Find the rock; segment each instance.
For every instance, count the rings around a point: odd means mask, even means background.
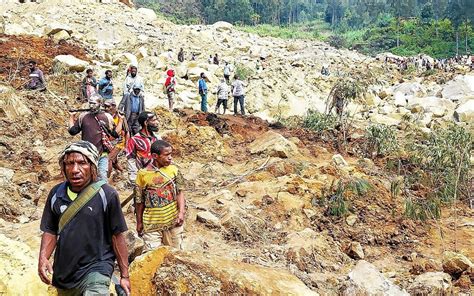
[[[335,154],[337,155],[333,155],[332,159],[333,163],[337,166],[341,166],[343,167],[348,166],[348,164],[344,158],[339,154]]]
[[[474,99],[472,99],[462,104],[455,110],[454,115],[454,116],[457,121],[469,123],[474,123]]]
[[[62,31],[65,31],[69,35],[73,33],[73,32],[72,28],[68,25],[62,23],[52,22],[53,23],[49,23],[44,29],[44,35],[49,36],[53,36],[58,33]]]
[[[137,12],[148,22],[152,22],[156,20],[157,19],[157,15],[156,14],[152,9],[144,8],[143,7],[138,9],[137,8]]]
[[[4,93],[0,93],[0,116],[5,116],[10,119],[16,119],[20,117],[27,117],[32,115],[32,112],[14,92],[8,90]]]
[[[12,180],[14,183],[20,185],[28,182],[36,184],[39,182],[38,175],[36,172],[32,172],[24,174],[15,173],[15,174]]]
[[[233,27],[233,25],[227,22],[223,21],[218,21],[212,25],[213,28],[220,32],[231,31]]]
[[[407,102],[407,100],[406,96],[402,93],[398,93],[394,94],[394,105],[397,107],[402,107],[406,106]]]
[[[414,281],[408,288],[408,292],[413,296],[426,296],[451,295],[452,291],[452,287],[451,278],[449,274],[442,272],[428,272],[420,275],[416,277]]]
[[[447,251],[443,253],[443,255],[442,264],[444,272],[454,276],[460,274],[466,270],[470,267],[473,266],[472,262],[465,256],[461,254],[449,251]]]
[[[347,225],[352,226],[356,223],[357,219],[357,216],[352,214],[350,215],[346,218],[346,221]]]
[[[132,231],[128,230],[125,236],[128,252],[128,261],[131,262],[137,257],[141,255],[143,251],[144,247],[144,243],[143,239],[140,238],[135,231]]]
[[[67,40],[71,38],[70,34],[66,31],[64,30],[62,30],[52,35],[53,40],[55,40],[55,42],[58,42],[62,40]]]
[[[293,143],[285,138],[281,135],[272,131],[268,131],[262,135],[250,144],[248,147],[252,155],[253,154],[264,154],[271,157],[288,158],[299,154],[297,146]]]
[[[20,24],[12,24],[8,23],[4,25],[4,29],[3,30],[5,35],[28,35],[33,29],[30,25],[26,23]]]
[[[381,103],[381,99],[375,94],[371,92],[368,92],[364,94],[364,100],[366,105],[371,107],[375,107],[379,105]]]
[[[397,126],[401,121],[401,120],[393,118],[389,116],[378,114],[372,114],[370,117],[370,121],[375,122],[373,123],[383,124],[391,126]]]
[[[362,247],[360,243],[358,242],[351,242],[347,248],[345,253],[350,257],[356,260],[363,259],[364,259],[365,255]]]
[[[133,65],[138,66],[138,60],[136,56],[130,53],[124,53],[122,54],[116,55],[113,59],[112,65],[126,64],[128,66]]]
[[[458,75],[452,80],[446,83],[441,93],[442,97],[454,101],[458,101],[464,97],[474,95],[474,75]]]
[[[15,173],[14,174],[14,170],[8,168],[2,167],[0,167],[0,187],[6,186],[10,185],[11,182]]]
[[[406,108],[412,110],[412,114],[414,108],[418,108],[419,112],[426,112],[435,113],[437,117],[442,117],[449,112],[452,112],[455,108],[455,104],[450,100],[444,98],[432,97],[425,97],[421,98],[415,97],[409,99]]]
[[[268,268],[232,260],[216,255],[181,252],[172,252],[166,248],[162,247],[136,259],[130,267],[130,279],[136,295],[149,295],[151,290],[160,295],[205,294],[203,295],[224,294],[278,295],[318,295],[303,284],[298,278],[287,271],[274,268]]]
[[[377,296],[381,295],[388,296],[410,296],[407,292],[394,284],[384,277],[373,265],[366,261],[360,260],[348,275],[349,279],[344,288],[342,295],[346,296],[355,295],[360,295]]]
[[[53,63],[53,71],[56,73],[80,72],[83,72],[89,65],[89,63],[80,59],[77,58],[72,55],[59,55],[54,58]]]
[[[212,228],[219,228],[220,226],[220,222],[219,218],[215,216],[215,215],[208,211],[200,211],[202,212],[198,212],[197,215],[196,220],[202,223],[203,223]]]

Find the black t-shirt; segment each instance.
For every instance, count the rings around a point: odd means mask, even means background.
[[[58,238],[54,256],[53,271],[53,285],[62,289],[70,289],[76,287],[84,276],[92,272],[97,272],[110,277],[113,271],[115,258],[112,243],[112,235],[118,234],[128,230],[121,208],[118,193],[106,183],[102,188],[102,195],[99,191],[76,215],[64,228]],[[62,183],[55,186],[49,194],[43,213],[40,229],[45,232],[57,235],[59,220],[60,216],[72,202],[67,194],[67,183]]]

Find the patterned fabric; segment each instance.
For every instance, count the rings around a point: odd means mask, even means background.
[[[128,140],[126,150],[127,158],[132,158],[136,159],[137,169],[145,168],[150,164],[152,159],[150,151],[152,145],[155,141],[159,139],[159,137],[153,136],[150,137],[142,133],[138,133],[140,134],[135,135]]]
[[[81,140],[77,142],[69,144],[61,153],[59,157],[59,162],[61,167],[65,155],[69,153],[76,152],[83,154],[90,161],[97,167],[98,163],[99,155],[96,147],[91,143],[90,142]]]
[[[175,226],[177,215],[178,217],[178,207],[176,199],[177,196],[183,186],[183,178],[174,164],[169,166],[157,169],[143,169],[138,172],[136,182],[137,186],[136,203],[143,203],[145,206],[143,217],[144,231],[155,231],[169,229]]]

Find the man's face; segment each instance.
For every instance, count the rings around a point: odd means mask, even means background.
[[[64,157],[64,172],[67,180],[70,184],[73,191],[77,192],[81,190],[87,186],[92,180],[91,166],[87,158],[82,154],[77,152],[73,152],[68,154]]]
[[[158,123],[159,124],[157,116],[154,116],[150,118],[146,121],[147,125],[147,126],[152,127],[158,127]]]
[[[133,89],[133,91],[135,95],[139,95],[141,90],[139,88],[137,89]]]
[[[130,71],[131,76],[134,77],[137,75],[137,69],[136,68],[132,68]]]
[[[31,71],[33,71],[35,68],[35,64],[31,63],[29,63],[28,66]]]
[[[117,111],[116,105],[107,104],[106,106],[105,104],[105,108],[108,113],[112,114],[112,115],[116,113]]]
[[[106,77],[108,78],[112,78],[112,72],[107,72]]]
[[[88,72],[87,75],[87,77],[91,78],[93,76],[93,72]]]
[[[96,100],[90,100],[89,103],[89,107],[91,110],[92,111],[98,111],[100,109],[100,105],[98,101]]]
[[[166,147],[162,149],[160,154],[153,154],[153,156],[155,159],[159,167],[165,167],[171,165],[172,161],[172,147]]]

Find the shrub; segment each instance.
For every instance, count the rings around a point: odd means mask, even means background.
[[[383,124],[377,124],[375,125],[370,125],[366,130],[366,147],[365,151],[367,156],[372,157],[383,156],[395,151],[398,147],[395,131],[393,127]]]
[[[338,49],[346,47],[346,42],[345,38],[341,35],[333,35],[329,37],[328,40],[329,45]]]
[[[303,120],[303,127],[314,131],[320,134],[325,131],[334,129],[336,124],[337,120],[335,116],[331,114],[324,114],[314,110],[309,109],[307,113]]]
[[[255,71],[252,69],[242,64],[238,64],[236,65],[235,74],[238,75],[241,80],[246,80],[248,79],[255,74]]]

